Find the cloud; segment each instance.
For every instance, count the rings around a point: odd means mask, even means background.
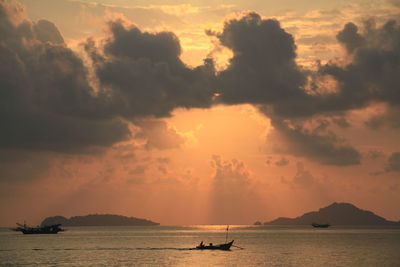
[[[66,47],[60,34],[54,24],[44,20],[34,23],[25,18],[19,6],[5,1],[0,1],[0,58],[2,63],[0,67],[0,123],[3,129],[0,133],[0,149],[43,150],[61,151],[68,152],[83,151],[89,147],[100,147],[109,146],[116,142],[126,139],[130,133],[125,123],[116,118],[110,118],[92,119],[97,108],[93,109],[99,102],[87,80],[87,71],[82,61],[73,51]]]
[[[146,7],[147,3],[139,7],[137,2],[134,6],[126,6],[128,5],[119,6],[114,3],[109,5],[93,1],[88,2],[82,1],[58,0],[18,0],[27,7],[29,17],[35,20],[45,18],[57,24],[67,39],[71,38],[76,39],[86,38],[93,35],[101,35],[103,29],[100,24],[111,14],[121,14],[141,27],[160,27],[161,24],[164,27],[171,27],[178,28],[185,24],[182,20],[180,16],[172,15],[165,12],[161,8],[153,7]]]
[[[127,118],[142,116],[153,116],[158,117],[169,116],[172,110],[179,107],[188,108],[196,107],[205,108],[210,107],[213,95],[214,65],[212,60],[205,60],[204,65],[192,69],[186,66],[180,59],[181,47],[178,39],[172,32],[163,32],[155,33],[143,32],[134,26],[125,26],[121,19],[108,24],[111,34],[102,48],[97,48],[93,42],[86,43],[86,49],[91,56],[97,76],[102,87],[111,89],[113,98],[118,104],[118,113]]]
[[[33,28],[37,39],[43,42],[48,42],[56,44],[63,44],[64,40],[61,34],[57,28],[52,22],[45,20],[41,19],[43,20],[39,20],[36,24],[35,23]]]
[[[145,139],[145,147],[148,149],[158,149],[163,150],[167,149],[178,148],[182,146],[185,142],[185,137],[177,133],[174,129],[169,127],[166,122],[162,120],[149,119],[141,120],[135,122],[140,128],[139,132],[135,134],[135,138],[141,139]],[[159,159],[160,163],[165,159]]]
[[[337,40],[345,45],[346,48],[349,53],[353,53],[355,49],[361,46],[365,43],[365,39],[358,33],[358,27],[353,23],[347,23],[342,31],[337,34]]]
[[[398,8],[400,8],[400,1],[398,0],[387,0],[389,3]]]
[[[121,118],[132,120],[139,117],[150,116],[160,117],[169,116],[171,111],[178,107],[210,107],[213,95],[212,84],[214,77],[214,69],[212,60],[206,60],[204,65],[193,69],[186,66],[179,58],[181,50],[178,39],[173,33],[163,32],[154,34],[140,31],[137,27],[124,27],[122,21],[114,21],[109,23],[111,35],[103,41],[104,45],[97,49],[93,41],[86,42],[86,49],[92,59],[99,86],[95,88],[89,78],[89,68],[78,55],[66,46],[60,33],[54,24],[45,20],[40,20],[36,23],[28,20],[22,12],[23,8],[17,4],[0,1],[0,56],[2,63],[0,67],[0,122],[5,130],[0,132],[0,149],[45,150],[74,153],[82,153],[97,147],[107,147],[131,137],[129,123]]]
[[[399,172],[400,170],[400,152],[395,152],[391,154],[388,160],[387,167],[386,165],[385,171],[388,172]]]
[[[24,184],[28,181],[38,179],[44,175],[48,169],[50,164],[48,159],[49,155],[46,153],[33,153],[17,151],[0,150],[0,180],[1,188],[7,184]],[[5,193],[2,189],[1,191],[2,195]]]
[[[383,127],[398,128],[400,128],[400,105],[386,105],[386,107],[383,113],[371,116],[370,118],[365,121],[365,125],[370,128],[375,130],[379,129]]]
[[[360,32],[358,27],[352,23],[348,23],[344,28],[337,36],[339,42],[344,45],[352,60],[350,63],[344,66],[340,66],[334,63],[329,63],[321,68],[321,73],[331,75],[340,85],[340,89],[338,93],[327,98],[326,100],[327,108],[332,111],[349,110],[364,107],[375,102],[385,103],[392,107],[398,108],[400,104],[400,92],[398,89],[400,86],[400,26],[395,20],[390,20],[379,26],[372,20],[367,20],[363,26],[363,31]]]
[[[292,183],[295,185],[302,187],[310,188],[311,186],[318,185],[319,183],[309,171],[305,169],[303,163],[299,162],[298,162],[296,166],[297,167],[297,171],[295,175],[292,180]]]
[[[137,166],[133,169],[129,171],[129,174],[132,175],[141,175],[145,174],[145,173],[148,168],[148,166],[144,165],[139,165]]]
[[[212,158],[212,166],[214,170],[211,197],[212,203],[210,203],[211,207],[210,220],[214,223],[220,224],[243,223],[250,223],[247,221],[243,221],[243,218],[256,218],[261,210],[260,200],[253,188],[250,177],[250,172],[244,163],[235,159],[228,161],[224,161],[219,155],[214,155]]]
[[[302,162],[297,162],[296,167],[296,172],[293,178],[286,180],[281,178],[281,182],[288,186],[290,190],[292,190],[291,194],[296,195],[302,199],[302,203],[311,202],[309,203],[329,202],[333,201],[339,197],[346,189],[343,185],[339,187],[337,183],[332,183],[327,177],[323,178],[317,178],[313,173],[308,170]]]
[[[344,166],[360,163],[361,155],[358,151],[330,130],[325,132],[307,131],[305,123],[318,116],[328,118],[342,129],[350,126],[345,117],[348,111],[364,108],[374,103],[386,103],[389,111],[380,117],[373,118],[368,124],[372,127],[377,127],[382,124],[395,127],[399,124],[396,110],[400,103],[400,78],[400,56],[400,27],[393,19],[377,27],[372,20],[366,21],[362,32],[354,23],[348,23],[337,35],[337,40],[346,48],[349,58],[347,64],[339,64],[332,61],[324,65],[320,65],[316,71],[302,69],[296,63],[296,47],[293,37],[282,29],[276,20],[264,19],[254,12],[245,14],[241,17],[227,21],[221,33],[209,32],[209,35],[217,37],[221,45],[232,50],[233,56],[227,69],[219,73],[217,77],[221,94],[217,100],[226,104],[236,104],[247,103],[256,104],[264,114],[271,118],[276,131],[286,142],[288,154],[305,157],[324,164]],[[292,128],[288,124],[298,125]]]
[[[168,117],[175,108],[210,108],[214,103],[233,104],[251,103],[258,106],[261,111],[272,119],[276,132],[286,143],[287,149],[282,153],[308,158],[321,163],[339,166],[359,164],[361,156],[359,152],[331,131],[307,130],[306,122],[317,116],[328,117],[342,128],[350,127],[345,117],[346,111],[361,108],[376,102],[384,102],[388,108],[384,115],[372,119],[367,124],[373,127],[399,125],[396,113],[400,105],[399,83],[399,55],[400,28],[395,21],[389,21],[378,27],[371,21],[365,22],[363,32],[354,24],[348,23],[336,37],[347,50],[350,64],[342,65],[333,62],[319,66],[317,73],[301,68],[296,62],[296,46],[293,36],[286,32],[275,19],[262,19],[259,14],[252,12],[244,14],[240,17],[226,21],[221,32],[207,32],[218,40],[220,45],[232,50],[233,55],[226,69],[217,73],[212,59],[205,59],[204,64],[192,69],[182,62],[180,41],[173,32],[146,32],[119,19],[107,23],[109,34],[97,42],[90,38],[83,44],[91,62],[87,64],[74,52],[66,46],[58,29],[51,21],[39,20],[36,24],[26,19],[17,5],[1,0],[0,5],[0,56],[2,64],[0,68],[0,122],[5,130],[0,132],[0,149],[41,150],[81,153],[111,146],[132,137],[129,126],[131,122],[141,121],[142,126],[141,134],[146,138],[148,148],[166,149],[180,146],[184,141],[176,132],[153,118]],[[318,83],[325,76],[334,81],[334,90],[324,90],[325,83]],[[95,82],[87,78],[93,73]]]
[[[277,116],[288,119],[303,117],[307,118],[317,115],[331,116],[333,114],[365,107],[375,102],[382,102],[392,106],[398,106],[400,102],[400,95],[397,89],[400,85],[399,71],[400,59],[398,55],[400,48],[400,27],[395,20],[390,20],[378,27],[373,20],[365,21],[362,32],[355,23],[347,23],[337,35],[337,39],[346,49],[350,58],[349,64],[341,65],[332,62],[320,66],[317,72],[300,68],[296,63],[296,47],[293,37],[280,27],[279,22],[275,20],[263,19],[256,13],[248,13],[237,19],[233,19],[226,22],[221,33],[208,32],[217,37],[222,45],[232,50],[233,56],[227,69],[221,72],[218,76],[219,86],[221,94],[220,101],[229,104],[249,103],[263,105],[262,110],[269,116]],[[332,80],[335,86],[334,90],[327,90],[323,87],[329,86],[328,80]]]
[[[221,90],[220,101],[229,104],[251,103],[259,105],[261,111],[271,118],[277,133],[287,146],[287,150],[278,152],[309,158],[322,164],[342,166],[360,164],[360,153],[349,145],[346,144],[333,133],[323,134],[316,131],[307,131],[301,124],[292,129],[284,120],[300,117],[311,117],[316,114],[324,112],[326,100],[321,96],[316,96],[305,91],[307,73],[296,64],[296,47],[293,37],[282,29],[277,20],[263,19],[256,13],[247,13],[240,18],[227,21],[221,33],[208,33],[217,37],[222,45],[232,49],[233,56],[227,69],[218,74],[218,80]],[[336,118],[336,122],[344,127],[348,126],[344,119],[340,120]]]
[[[296,64],[295,60],[296,56],[296,47],[293,37],[282,29],[278,21],[270,19],[263,19],[255,12],[244,14],[240,19],[233,19],[225,22],[222,33],[209,32],[208,34],[217,37],[222,45],[232,50],[233,56],[227,69],[218,74],[218,79],[220,86],[220,101],[229,104],[239,104],[243,103],[260,104],[276,104],[306,97],[305,91],[298,89],[306,82],[306,76]]]
[[[318,126],[313,129],[308,129],[303,125],[292,125],[287,122],[279,120],[272,120],[272,124],[277,132],[272,134],[268,137],[268,143],[275,144],[271,146],[274,152],[307,158],[325,165],[329,165],[344,166],[360,164],[361,154],[354,148],[349,145],[342,139],[332,132]]]
[[[334,123],[341,128],[349,128],[351,125],[348,120],[344,117],[338,116],[340,117],[334,117],[332,118],[332,122]]]
[[[318,35],[314,35],[308,36],[310,35],[302,36],[298,39],[297,38],[297,42],[305,45],[324,44],[331,44],[335,42],[334,37],[333,39],[330,35],[324,34],[316,34]]]
[[[386,165],[384,169],[379,171],[369,173],[372,175],[377,176],[384,174],[386,174],[392,172],[399,172],[400,170],[400,152],[393,152],[389,157],[386,163]],[[380,157],[383,155],[381,154],[378,156]]]
[[[275,162],[275,165],[279,167],[285,166],[289,165],[289,161],[290,162],[287,158],[283,157],[281,159]]]

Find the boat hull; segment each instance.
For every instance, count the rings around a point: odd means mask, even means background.
[[[19,231],[23,233],[24,234],[56,234],[59,232],[61,232],[65,230],[61,228],[60,229],[61,224],[57,224],[48,226],[29,227],[24,224],[25,225],[17,224],[21,226],[10,230],[17,231]]]
[[[56,234],[60,231],[54,231],[50,232],[44,231],[35,231],[25,230],[20,231],[24,234]]]
[[[330,224],[320,224],[314,223],[311,225],[315,228],[327,228],[331,226]]]
[[[203,250],[230,250],[230,249],[233,244],[234,240],[231,241],[231,242],[223,244],[215,245],[201,246],[197,246],[196,249]]]

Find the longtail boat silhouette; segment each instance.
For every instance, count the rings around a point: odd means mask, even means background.
[[[231,242],[226,243],[222,244],[214,245],[211,243],[208,245],[204,245],[203,242],[199,243],[201,244],[197,246],[196,249],[205,250],[230,250],[231,247],[234,241],[233,239]]]
[[[316,228],[327,228],[331,226],[330,224],[324,224],[312,223],[311,225]]]
[[[229,249],[233,246],[238,248],[243,249],[243,248],[236,246],[233,245],[234,241],[234,240],[227,242],[228,237],[229,225],[228,225],[226,229],[226,238],[225,243],[216,245],[213,245],[213,243],[209,243],[209,245],[205,245],[202,240],[201,242],[197,247],[196,245],[196,249],[203,250],[231,250]]]
[[[16,224],[19,226],[10,230],[17,231],[19,231],[23,233],[24,234],[57,234],[58,232],[65,231],[65,229],[60,228],[61,224],[57,224],[46,226],[29,227],[24,223],[23,225],[18,223]]]

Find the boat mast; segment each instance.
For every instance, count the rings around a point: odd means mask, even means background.
[[[227,225],[226,232],[226,242],[224,243],[228,243],[227,242],[228,235],[229,225]]]

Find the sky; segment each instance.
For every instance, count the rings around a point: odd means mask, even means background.
[[[90,214],[117,214],[149,219],[165,225],[214,224],[250,224],[282,217],[294,217],[336,202],[348,202],[394,221],[400,221],[400,47],[400,2],[396,0],[311,1],[303,0],[262,1],[224,0],[214,1],[146,0],[0,0],[0,226],[12,226],[15,222],[40,223],[45,217],[59,215],[67,217]]]

